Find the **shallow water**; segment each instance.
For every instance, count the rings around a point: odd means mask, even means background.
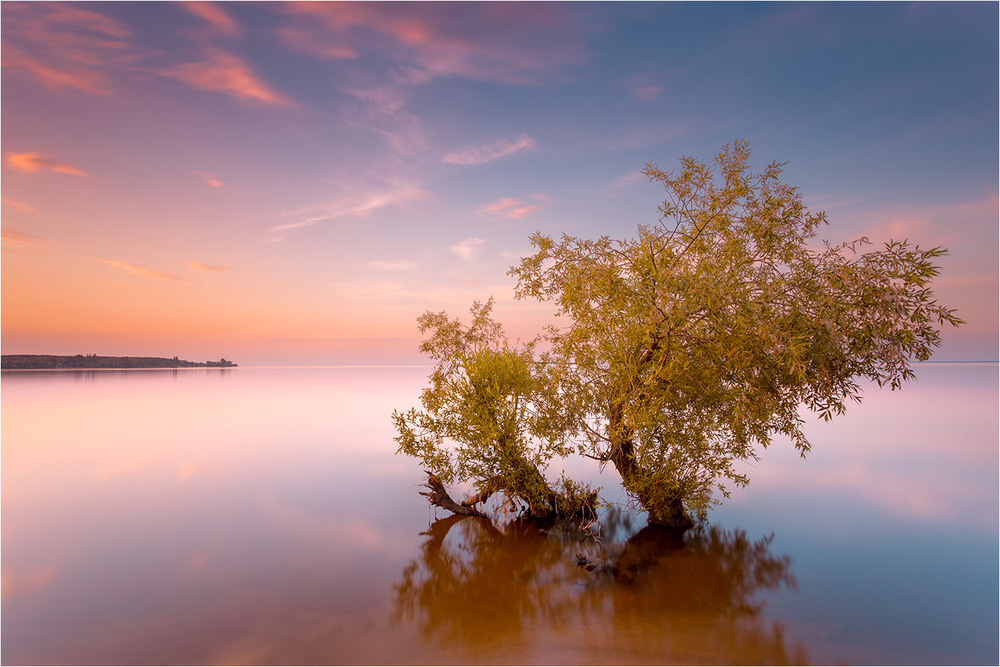
[[[390,412],[413,404],[427,374],[427,368],[264,368],[2,373],[2,660],[4,664],[165,664],[282,663],[371,664],[530,663],[534,664],[755,663],[995,664],[998,659],[998,375],[994,365],[917,367],[919,381],[898,392],[867,389],[865,402],[837,421],[809,425],[814,450],[804,461],[784,443],[776,443],[750,471],[752,482],[710,515],[710,525],[683,537],[645,529],[643,518],[613,510],[604,517],[599,544],[566,526],[437,517],[417,493],[422,480],[419,462],[395,456]],[[590,476],[616,499],[615,476],[572,460],[566,472]],[[591,572],[574,565],[577,550],[602,565]]]

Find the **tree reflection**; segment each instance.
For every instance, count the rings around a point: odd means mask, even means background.
[[[572,524],[518,519],[498,527],[486,518],[451,516],[431,523],[418,557],[405,568],[395,587],[394,624],[413,625],[423,640],[463,661],[484,662],[750,663],[783,664],[808,662],[801,647],[788,648],[780,625],[764,619],[762,592],[796,588],[789,557],[771,554],[772,536],[751,541],[742,530],[729,531],[706,525],[685,532],[649,525],[636,532],[629,515],[614,511],[603,520],[604,533],[632,535],[622,542],[597,543]],[[588,567],[576,566],[573,554],[583,553]]]

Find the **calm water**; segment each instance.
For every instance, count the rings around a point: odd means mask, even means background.
[[[599,544],[566,527],[458,519],[431,511],[417,491],[422,480],[418,462],[395,456],[390,412],[413,404],[428,372],[427,368],[199,369],[144,371],[4,372],[2,379],[2,658],[3,664],[448,663],[764,663],[997,664],[998,646],[998,366],[927,366],[918,367],[919,381],[898,392],[872,390],[845,418],[810,428],[815,451],[805,460],[778,442],[751,471],[752,483],[710,516],[711,524],[680,539],[645,529],[641,518],[613,510],[604,518]],[[567,473],[586,473],[610,491],[615,474],[591,472],[586,463],[567,462]],[[573,565],[577,550],[608,566],[589,572]]]

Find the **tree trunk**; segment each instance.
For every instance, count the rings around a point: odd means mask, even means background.
[[[649,510],[648,523],[668,528],[672,528],[685,529],[693,527],[695,523],[684,507],[682,498],[678,495],[671,498],[664,506]],[[657,482],[660,484],[667,484],[664,482]]]
[[[454,501],[447,492],[442,482],[429,471],[425,471],[428,476],[426,487],[430,490],[427,492],[420,492],[420,494],[426,496],[431,504],[442,508],[455,514],[472,516],[485,517],[486,515],[473,507],[468,507]]]
[[[583,501],[583,510],[572,511],[580,502],[573,503],[569,498],[558,493],[545,484],[545,497],[542,501],[535,497],[529,498],[522,492],[504,486],[501,478],[492,478],[482,485],[477,493],[460,503],[451,498],[441,481],[430,471],[424,470],[428,477],[426,484],[427,491],[421,491],[431,504],[459,515],[486,517],[487,515],[476,509],[475,505],[484,502],[495,493],[504,492],[509,496],[527,504],[530,516],[536,519],[553,519],[592,518],[596,516],[597,492],[591,492]],[[540,473],[532,468],[535,474],[541,477]]]
[[[633,431],[625,422],[621,405],[613,403],[610,409],[609,430],[613,441],[610,459],[621,476],[624,488],[637,499],[648,514],[648,520],[650,524],[673,528],[686,529],[694,526],[694,521],[684,507],[682,495],[675,489],[670,488],[669,480],[652,477],[649,473],[643,474],[635,460],[634,446],[632,441]]]

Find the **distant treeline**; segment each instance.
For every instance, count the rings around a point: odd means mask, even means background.
[[[0,369],[113,369],[136,368],[176,368],[199,367],[236,367],[236,364],[223,358],[218,361],[194,362],[174,358],[146,357],[124,357],[89,355],[62,356],[56,355],[1,355],[0,360]]]

